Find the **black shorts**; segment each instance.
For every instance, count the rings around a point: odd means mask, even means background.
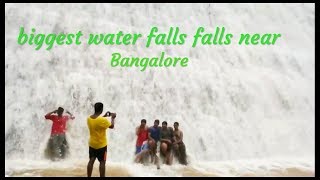
[[[90,159],[94,157],[95,158],[96,158],[100,161],[106,161],[107,155],[107,146],[104,147],[99,149],[95,149],[89,146],[89,157]]]

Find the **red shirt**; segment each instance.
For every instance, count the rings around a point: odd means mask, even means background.
[[[139,132],[136,144],[136,146],[142,146],[143,142],[148,139],[148,129],[142,129],[144,130],[140,130],[140,132]]]
[[[60,117],[56,115],[46,115],[45,118],[53,121],[52,129],[51,131],[51,135],[60,134],[65,134],[66,130],[66,123],[69,119],[69,116],[64,116]],[[73,119],[72,117],[71,119]]]

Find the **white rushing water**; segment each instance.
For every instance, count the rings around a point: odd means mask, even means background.
[[[241,170],[247,166],[246,161],[260,159],[304,159],[301,166],[314,169],[315,82],[315,8],[314,4],[5,4],[5,148],[6,174],[10,175],[16,167],[45,166],[44,151],[51,129],[51,122],[44,119],[44,115],[60,106],[70,111],[76,116],[75,120],[69,123],[67,136],[71,150],[71,156],[60,166],[82,159],[85,165],[88,155],[88,130],[86,124],[86,117],[93,113],[93,104],[99,101],[104,103],[105,109],[117,113],[115,130],[108,130],[108,161],[115,164],[120,163],[133,167],[138,166],[132,164],[135,142],[134,128],[139,125],[142,118],[147,119],[147,124],[152,126],[154,119],[166,120],[171,127],[176,120],[180,123],[180,128],[184,133],[184,141],[191,166],[204,168],[212,166],[219,170],[218,162],[225,162]],[[54,46],[49,52],[44,46],[39,50],[35,50],[35,45],[18,45],[17,39],[21,25],[29,35],[34,27],[37,33],[76,33],[80,30],[84,35],[82,45],[70,45]],[[188,67],[148,67],[142,73],[138,67],[125,68],[110,66],[111,53],[118,52],[123,56],[158,57],[163,50],[167,56],[189,57]],[[121,30],[125,33],[140,33],[144,36],[135,45],[86,45],[89,33],[116,33]],[[146,38],[152,26],[157,26],[162,33],[168,33],[170,27],[179,27],[181,32],[188,35],[185,45],[159,45],[151,44],[150,48],[145,48]],[[202,45],[192,48],[193,36],[199,26],[205,27],[205,33],[213,33],[217,26],[226,28],[226,32],[234,35],[231,45]],[[274,45],[237,45],[241,33],[278,33],[282,35]],[[141,170],[133,171],[134,176],[147,175]],[[220,172],[223,176],[240,175]],[[150,171],[150,176],[157,176],[156,172]],[[160,175],[177,175],[169,173]],[[291,160],[295,163],[300,161]]]

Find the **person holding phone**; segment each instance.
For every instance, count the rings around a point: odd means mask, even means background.
[[[116,117],[116,113],[112,113],[108,111],[104,116],[100,116],[100,115],[103,111],[103,105],[101,102],[97,102],[94,106],[94,114],[89,116],[87,119],[87,124],[89,131],[90,135],[89,142],[89,161],[87,167],[87,173],[88,177],[91,177],[94,163],[96,158],[97,158],[100,163],[99,167],[100,177],[105,177],[105,165],[107,157],[107,143],[108,145],[107,136],[107,130],[108,128],[113,129],[114,127],[114,121]],[[107,117],[111,117],[111,123],[107,118]]]

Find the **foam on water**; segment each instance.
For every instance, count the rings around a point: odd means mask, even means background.
[[[108,162],[106,166],[106,172],[107,176],[142,176],[146,177],[165,176],[174,176],[178,177],[193,176],[208,176],[213,177],[230,176],[228,177],[237,176],[314,176],[314,168],[312,160],[300,159],[261,159],[257,160],[249,160],[227,161],[203,162],[190,164],[186,166],[175,164],[171,166],[162,165],[160,170],[157,170],[155,166],[147,166],[139,164],[115,162]],[[62,162],[38,161],[29,160],[25,162],[10,160],[6,160],[6,168],[5,172],[7,176],[86,176],[86,168],[87,160],[67,160]],[[98,168],[98,164],[95,164],[93,172],[93,176],[99,176]]]

